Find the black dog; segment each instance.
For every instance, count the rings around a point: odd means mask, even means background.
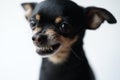
[[[83,47],[83,39],[85,32],[86,29],[92,29],[94,30],[98,28],[105,20],[109,23],[111,24],[116,23],[116,20],[112,14],[106,10],[101,8],[94,7],[90,7],[84,8],[69,0],[46,0],[42,2],[38,4],[39,3],[23,3],[22,5],[26,12],[25,18],[26,16],[26,18],[29,22],[34,35],[33,35],[32,39],[37,49],[36,48],[37,53],[43,56],[42,63],[42,65],[40,73],[40,79],[38,80],[95,80],[94,75],[89,65],[84,52]]]

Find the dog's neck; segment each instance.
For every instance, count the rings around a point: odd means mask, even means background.
[[[73,46],[69,56],[66,62],[65,62],[61,64],[54,64],[47,59],[49,58],[44,58],[42,59],[42,63],[40,75],[40,79],[38,80],[94,80],[93,77],[93,75],[88,63],[83,50],[82,47],[78,46],[74,45],[76,46]]]

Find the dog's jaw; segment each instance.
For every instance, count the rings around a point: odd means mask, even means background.
[[[52,53],[54,54],[48,57],[49,61],[53,62],[55,64],[60,64],[65,62],[69,56],[71,49],[72,45],[77,41],[78,37],[76,36],[72,39],[65,39],[63,36],[61,39],[63,38],[63,42],[59,48],[55,53]],[[65,41],[64,42],[64,40],[65,40]]]
[[[47,36],[48,34],[48,39],[47,44],[43,47],[39,46],[35,46],[38,48],[36,50],[38,54],[42,56],[44,58],[48,58],[49,61],[55,64],[59,64],[65,62],[67,60],[67,56],[68,57],[71,50],[72,45],[77,41],[78,37],[77,35],[73,38],[72,39],[64,37],[64,36],[57,34],[54,30],[50,29],[47,29],[45,33]],[[54,44],[55,47],[53,47]],[[55,35],[57,36],[54,36]]]

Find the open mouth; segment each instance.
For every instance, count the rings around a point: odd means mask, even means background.
[[[36,52],[41,55],[49,55],[54,53],[60,46],[60,44],[58,43],[50,46],[46,45],[38,47],[37,48]]]

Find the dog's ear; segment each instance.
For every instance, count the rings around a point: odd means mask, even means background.
[[[37,3],[32,2],[30,3],[23,3],[21,4],[25,11],[25,16],[27,20],[29,19],[31,15],[33,10],[37,4]]]
[[[87,23],[85,23],[88,29],[97,29],[105,20],[109,23],[112,24],[117,22],[113,15],[108,11],[102,8],[92,7],[87,7],[89,8],[85,8],[85,22]]]

